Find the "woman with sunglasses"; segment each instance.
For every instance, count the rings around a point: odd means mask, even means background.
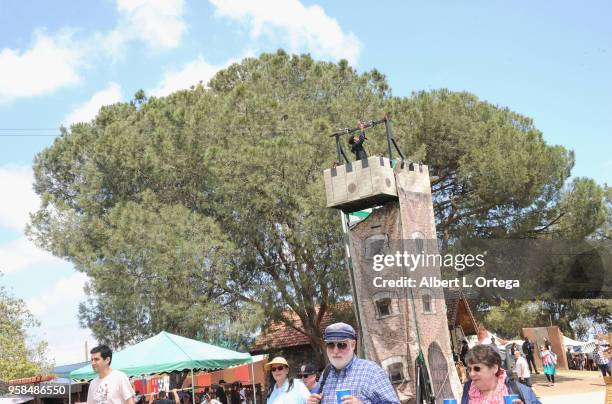
[[[265,365],[265,369],[271,371],[268,380],[267,404],[305,404],[310,395],[309,391],[301,380],[288,379],[289,370],[289,366],[284,357],[276,357]]]
[[[516,394],[521,398],[513,401],[513,404],[541,404],[531,388],[521,383],[517,383],[510,378],[501,366],[502,362],[501,357],[490,345],[477,345],[466,354],[467,372],[470,379],[464,386],[461,404],[504,404],[504,396],[514,394]]]

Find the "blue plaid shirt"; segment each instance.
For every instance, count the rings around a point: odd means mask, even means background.
[[[353,358],[346,367],[339,371],[332,367],[327,377],[323,390],[323,395],[322,404],[336,404],[336,390],[350,390],[350,395],[356,397],[367,404],[399,404],[400,402],[396,393],[391,384],[388,376],[384,370],[374,362],[357,358],[357,356],[353,356]]]
[[[599,350],[593,350],[593,352],[592,352],[594,360],[597,365],[606,365],[608,364],[608,360],[604,355],[604,350],[600,347]]]

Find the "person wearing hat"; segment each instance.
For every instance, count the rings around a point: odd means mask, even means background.
[[[276,357],[265,365],[265,370],[270,371],[270,375],[268,378],[267,404],[305,404],[310,394],[310,393],[302,381],[288,378],[289,370],[289,366],[285,358],[281,357]]]
[[[322,374],[319,382],[322,387],[322,392],[313,394],[308,398],[308,404],[337,404],[337,392],[348,391],[349,394],[342,397],[342,404],[359,404],[366,403],[389,404],[399,404],[400,402],[387,374],[379,365],[371,361],[358,358],[354,352],[356,345],[356,333],[352,326],[344,323],[336,323],[327,327],[324,334],[324,339],[326,343],[326,353],[331,365]]]
[[[317,393],[320,385],[317,381],[317,370],[313,364],[309,363],[307,364],[303,364],[300,368],[297,374],[302,380],[311,393]]]

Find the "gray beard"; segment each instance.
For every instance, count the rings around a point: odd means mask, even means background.
[[[328,357],[332,366],[338,370],[345,368],[352,359],[352,355],[347,358],[348,359],[342,360],[338,360],[331,358]]]

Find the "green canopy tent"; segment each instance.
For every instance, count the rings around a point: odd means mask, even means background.
[[[242,353],[172,334],[163,331],[155,336],[113,354],[111,366],[113,369],[120,370],[131,377],[167,372],[187,370],[191,370],[193,403],[195,403],[193,376],[193,370],[213,370],[222,369],[236,365],[252,363],[251,355],[247,353]],[[76,380],[90,380],[96,377],[96,373],[92,369],[91,364],[70,372],[70,378]]]

